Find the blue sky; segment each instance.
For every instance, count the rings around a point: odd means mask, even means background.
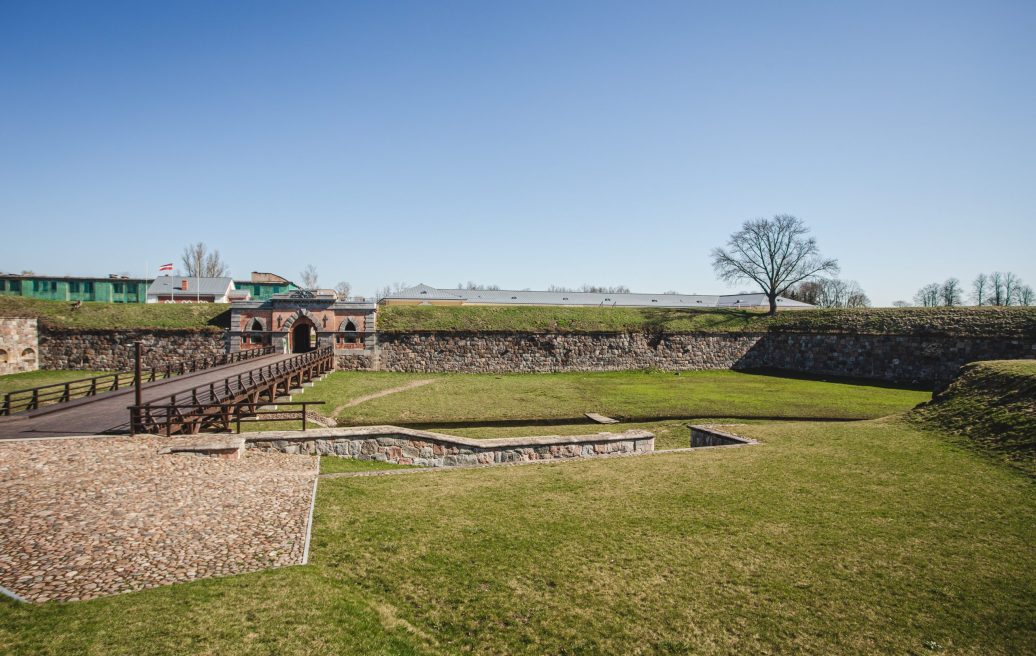
[[[513,288],[622,283],[636,291],[718,292],[729,289],[715,279],[707,255],[747,218],[792,213],[809,223],[824,253],[840,259],[844,277],[858,280],[878,305],[909,297],[923,284],[955,275],[968,282],[980,271],[1012,270],[1036,286],[1036,4],[1030,2],[702,3],[680,2],[20,2],[0,0],[0,270],[63,274],[144,273],[145,265],[177,260],[185,244],[199,239],[220,250],[236,277],[257,269],[294,277],[312,262],[325,286],[347,279],[360,294],[397,281],[448,286],[470,280]]]

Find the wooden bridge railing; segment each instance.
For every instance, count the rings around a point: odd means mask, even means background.
[[[231,419],[226,413],[236,407],[245,406],[255,407],[276,403],[278,398],[289,394],[291,390],[334,369],[334,348],[326,347],[307,353],[301,354],[258,368],[144,403],[129,407],[131,433],[163,433],[167,435],[182,433],[195,433],[212,426],[226,426]]]
[[[130,371],[103,374],[96,376],[12,391],[4,394],[0,403],[0,416],[38,409],[42,407],[130,387],[136,383],[135,373]],[[224,354],[209,358],[187,360],[149,368],[141,371],[141,382],[150,382],[175,376],[193,373],[214,367],[244,361],[271,354],[276,351],[274,346]]]

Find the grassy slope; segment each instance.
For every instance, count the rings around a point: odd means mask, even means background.
[[[22,606],[0,601],[0,644],[11,654],[334,653],[651,653],[929,653],[926,642],[958,655],[1031,653],[1036,599],[1036,498],[1029,478],[902,421],[882,420],[849,424],[759,424],[738,429],[765,442],[762,446],[626,459],[446,472],[428,475],[322,480],[319,492],[310,566],[180,585],[81,603]]]
[[[378,329],[387,332],[433,331],[628,332],[645,330],[671,332],[836,332],[991,336],[996,335],[1036,337],[1036,307],[1020,308],[877,308],[873,309],[786,311],[772,317],[757,311],[631,308],[496,307],[492,306],[387,306],[379,309]]]
[[[140,328],[163,329],[215,329],[229,325],[229,306],[222,304],[115,304],[93,302],[85,302],[79,310],[71,311],[71,303],[15,297],[0,296],[0,317],[36,317],[45,325],[58,328],[65,327],[88,329],[125,329]]]
[[[339,424],[413,424],[462,421],[488,421],[581,418],[584,412],[595,412],[619,418],[636,419],[671,417],[761,417],[872,418],[906,410],[931,397],[925,392],[870,385],[827,382],[726,371],[701,371],[680,373],[637,372],[534,374],[416,374],[337,372],[304,393],[306,400],[325,400],[328,413],[352,398],[414,380],[435,379],[434,383],[376,399],[342,410],[338,416]]]
[[[967,437],[970,443],[1007,461],[1036,476],[1036,360],[1020,361],[994,361],[973,363],[965,366],[960,376],[943,392],[935,396],[932,402],[913,411],[909,417],[919,425],[931,427]]]

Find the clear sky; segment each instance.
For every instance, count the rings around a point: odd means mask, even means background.
[[[980,271],[1012,270],[1036,286],[1036,2],[916,2],[503,2],[53,2],[0,1],[0,270],[64,274],[143,273],[178,257],[184,245],[197,239],[219,249],[238,278],[258,269],[295,278],[309,262],[325,287],[347,279],[361,295],[396,281],[447,286],[470,280],[513,288],[622,283],[635,291],[722,292],[707,255],[746,219],[791,212],[811,225],[824,253],[839,259],[845,278],[858,280],[877,305],[908,298],[923,284],[956,275],[967,283]]]

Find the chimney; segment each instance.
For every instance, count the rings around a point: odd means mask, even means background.
[[[187,291],[189,287],[189,283],[187,278],[181,280],[181,290],[186,291]]]

